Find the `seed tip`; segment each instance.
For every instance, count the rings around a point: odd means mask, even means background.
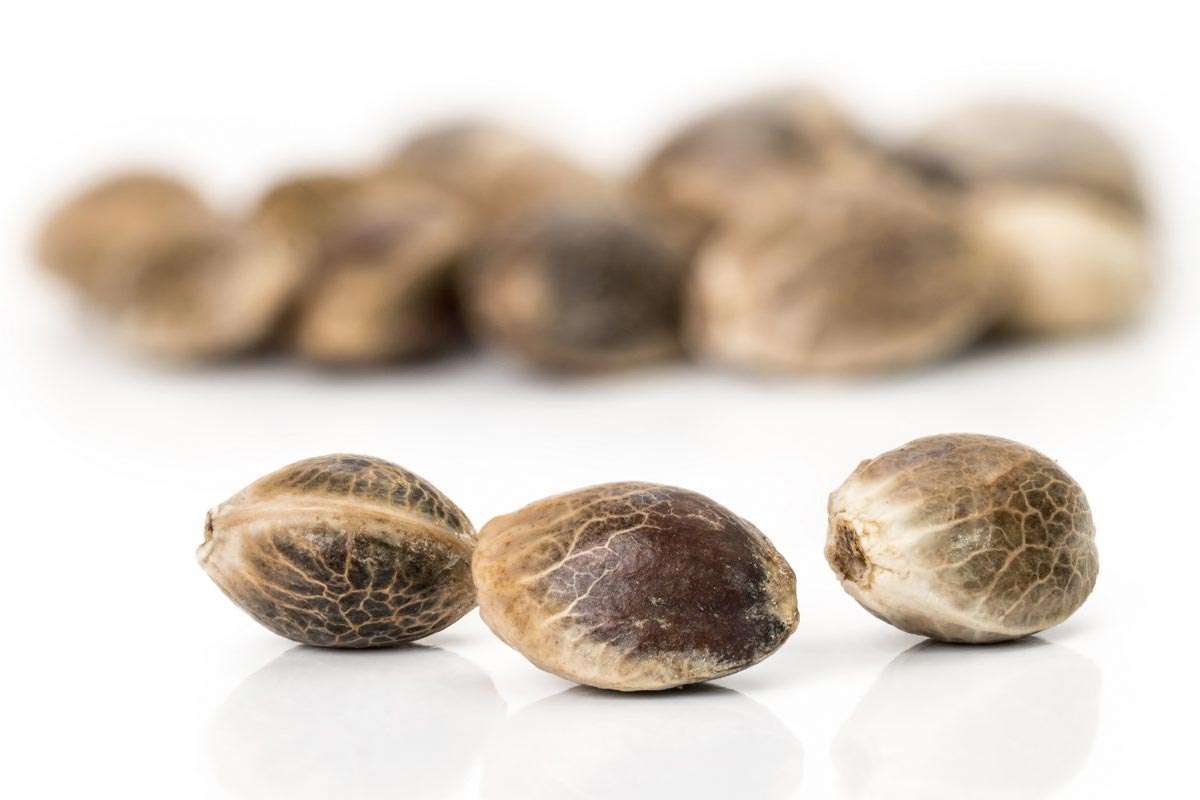
[[[204,539],[201,545],[197,549],[196,555],[198,560],[201,565],[205,564],[214,547],[214,532],[213,513],[210,509],[206,514],[204,530]]]
[[[845,518],[839,516],[835,522],[833,536],[827,548],[827,557],[832,567],[842,580],[858,584],[869,576],[870,566],[853,525]]]

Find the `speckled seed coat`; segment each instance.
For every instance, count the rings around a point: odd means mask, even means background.
[[[495,633],[541,668],[582,684],[621,690],[661,689],[712,679],[744,669],[774,652],[797,626],[795,576],[784,559],[754,526],[707,498],[686,490],[646,483],[614,483],[587,488],[541,500],[514,513],[494,519],[483,528],[473,566],[482,617]]]
[[[847,592],[875,615],[910,633],[953,642],[993,642],[1025,636],[1061,623],[1085,601],[1096,581],[1098,564],[1091,511],[1080,487],[1057,464],[1029,447],[1005,439],[960,433],[922,438],[861,464],[829,500],[829,527],[825,556]]]
[[[209,575],[232,600],[274,633],[305,644],[354,648],[392,645],[424,637],[448,626],[473,607],[475,600],[469,571],[475,532],[465,515],[430,483],[400,467],[376,458],[351,455],[331,455],[300,461],[262,478],[210,512],[198,558]]]

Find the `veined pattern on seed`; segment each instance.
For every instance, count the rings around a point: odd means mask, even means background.
[[[716,677],[749,666],[775,650],[795,626],[794,575],[778,553],[753,526],[704,497],[683,490],[649,484],[619,483],[593,487],[539,501],[516,513],[493,521],[483,530],[475,568],[484,619],[502,637],[541,667],[582,682],[614,688],[657,688]]]
[[[200,551],[201,562],[225,593],[258,621],[279,635],[310,644],[343,647],[383,646],[420,638],[448,626],[475,605],[469,570],[475,534],[466,516],[435,488],[409,471],[377,459],[355,456],[329,456],[298,462],[258,481],[211,513],[205,542]]]
[[[1035,632],[1062,621],[1082,603],[1096,582],[1098,566],[1091,513],[1081,488],[1053,461],[1025,446],[994,437],[960,435],[927,437],[863,463],[830,500],[831,529],[827,555],[849,591],[874,612],[913,632],[976,640],[1009,638]],[[915,588],[898,589],[903,582],[919,582],[954,619],[940,621],[913,608]],[[887,594],[900,599],[903,610],[885,609]],[[984,632],[968,635],[954,626],[983,625]]]

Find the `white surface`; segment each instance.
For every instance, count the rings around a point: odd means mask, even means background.
[[[1195,27],[1154,1],[1110,13],[1091,3],[1011,3],[1001,7],[850,4],[778,14],[763,2],[703,13],[696,4],[397,5],[382,19],[350,2],[312,15],[283,4],[214,3],[171,9],[161,4],[112,2],[96,5],[42,3],[10,13],[1,57],[10,114],[1,131],[0,371],[5,526],[4,792],[5,796],[390,797],[1083,797],[1176,794],[1193,781],[1196,527],[1197,284],[1200,112],[1194,103]],[[178,163],[227,201],[246,198],[258,182],[302,160],[346,162],[384,147],[404,127],[439,110],[480,106],[530,123],[600,162],[627,163],[639,143],[712,93],[794,77],[827,81],[870,117],[909,125],[949,101],[989,89],[1072,99],[1110,119],[1142,152],[1163,219],[1164,266],[1159,305],[1146,327],[1108,339],[978,353],[937,368],[876,382],[752,381],[681,367],[601,380],[549,383],[485,358],[337,379],[280,363],[184,372],[140,364],[110,346],[27,261],[23,247],[37,214],[81,177],[122,156]],[[475,613],[416,649],[351,654],[299,649],[265,631],[225,600],[193,561],[205,510],[260,474],[297,458],[327,451],[360,451],[392,459],[426,475],[478,523],[552,492],[605,480],[648,479],[700,490],[759,524],[798,571],[801,628],[776,657],[703,691],[634,697],[593,693],[537,671],[487,632]],[[976,649],[929,646],[870,617],[839,589],[822,559],[825,497],[860,460],[919,435],[961,429],[1024,440],[1055,458],[1085,486],[1097,520],[1102,572],[1095,594],[1072,620],[1024,645]]]

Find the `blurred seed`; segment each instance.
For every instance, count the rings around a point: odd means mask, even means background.
[[[250,215],[250,224],[263,234],[292,249],[301,260],[314,261],[336,228],[343,221],[345,205],[360,186],[360,176],[337,173],[313,172],[290,176],[269,187],[260,197]]]
[[[685,295],[685,340],[696,356],[746,369],[799,372],[887,370],[922,363],[953,354],[973,342],[994,323],[1001,302],[994,268],[971,249],[952,209],[910,182],[879,176],[851,184],[830,181],[808,185],[774,214],[746,218],[701,250]]]
[[[1004,267],[1013,302],[1004,320],[1006,328],[1019,333],[1064,334],[1114,326],[1135,319],[1146,305],[1151,281],[1153,249],[1145,223],[1130,209],[1097,196],[1071,189],[1015,187],[1009,186],[977,191],[967,205],[971,233],[980,246]]]
[[[87,299],[106,308],[116,307],[125,301],[128,292],[148,263],[179,243],[207,234],[215,224],[215,214],[195,190],[173,176],[154,172],[133,171],[114,174],[81,191],[54,211],[45,222],[38,241],[38,259],[45,267],[70,283]]]
[[[245,354],[266,342],[275,333],[287,308],[307,274],[306,266],[275,240],[252,229],[229,226],[176,244],[161,251],[139,275],[117,315],[118,335],[135,348],[158,357],[177,360],[217,359]]]
[[[134,282],[118,316],[119,335],[136,348],[160,357],[178,360],[216,359],[244,354],[270,341],[277,335],[301,291],[313,281],[319,256],[344,218],[346,206],[362,182],[357,177],[330,173],[312,173],[285,178],[266,190],[244,222],[218,225],[161,249]]]
[[[651,154],[633,182],[633,193],[667,232],[672,243],[684,252],[692,252],[714,228],[739,216],[746,202],[755,202],[778,184],[790,185],[856,162],[863,156],[864,146],[848,117],[823,93],[805,87],[754,96],[716,109],[684,126]]]
[[[539,141],[497,125],[478,121],[459,121],[428,128],[412,137],[382,166],[385,173],[424,180],[439,186],[467,202],[485,225],[492,225],[541,207],[575,200],[611,197],[615,191],[606,181]]]
[[[1096,194],[1139,210],[1143,204],[1140,183],[1132,159],[1121,143],[1096,122],[1069,110],[1031,102],[996,102],[966,107],[936,120],[907,148],[911,156],[930,167],[973,184],[998,182],[1072,187]]]
[[[1153,261],[1143,193],[1131,157],[1118,141],[1094,121],[1067,110],[1033,103],[995,103],[965,108],[934,123],[909,147],[909,158],[933,170],[956,177],[965,187],[969,229],[978,246],[1003,267],[1013,300],[1004,327],[1019,333],[1064,334],[1116,325],[1133,319],[1145,304]]]
[[[364,186],[347,203],[335,234],[328,238],[314,276],[297,307],[293,346],[305,358],[333,365],[367,364],[421,356],[438,350],[458,339],[461,330],[452,276],[474,241],[474,224],[464,205],[443,191],[415,182],[379,181]]]
[[[500,229],[481,247],[478,259],[464,272],[463,291],[469,319],[480,338],[537,367],[562,371],[619,368],[669,358],[679,352],[678,327],[681,263],[654,233],[627,214],[609,205],[573,204],[535,213],[516,219]]]

